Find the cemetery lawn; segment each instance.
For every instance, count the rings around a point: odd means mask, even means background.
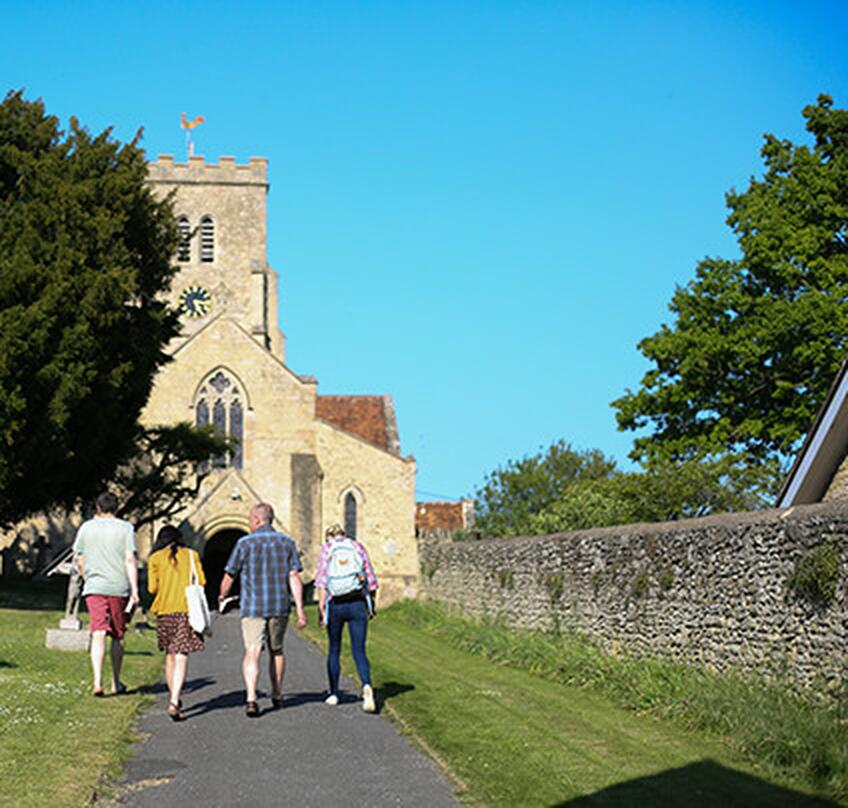
[[[145,693],[160,677],[160,657],[155,647],[155,632],[128,631],[122,678],[131,692],[119,697],[91,698],[91,667],[87,653],[49,650],[45,647],[46,628],[57,627],[62,612],[0,608],[0,804],[19,806],[83,806],[101,798],[110,778],[117,777],[136,737],[133,728],[136,716],[153,698]],[[103,681],[109,682],[108,646]]]
[[[578,808],[593,806],[716,806],[807,806],[836,804],[810,796],[814,787],[752,764],[714,734],[689,730],[674,721],[620,707],[607,693],[542,677],[506,660],[494,662],[486,658],[483,649],[464,650],[455,639],[443,636],[415,616],[427,606],[398,604],[381,612],[369,627],[368,649],[374,686],[383,713],[434,756],[459,783],[458,798],[470,804],[492,806],[554,806]],[[306,634],[326,649],[326,640],[313,611]],[[343,642],[344,673],[356,676],[347,639]]]

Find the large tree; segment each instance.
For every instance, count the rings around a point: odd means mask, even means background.
[[[36,511],[91,495],[135,449],[138,416],[149,395],[155,373],[166,360],[165,345],[177,332],[178,312],[163,302],[174,272],[171,262],[177,236],[171,201],[156,199],[147,185],[147,165],[137,139],[122,145],[107,131],[94,136],[72,119],[66,134],[40,101],[26,101],[21,92],[12,92],[0,105],[0,523],[9,523]]]
[[[777,466],[788,458],[809,426],[848,350],[848,111],[833,108],[831,97],[823,96],[802,111],[814,145],[797,145],[767,134],[761,153],[766,167],[761,179],[752,178],[746,191],[727,193],[728,223],[737,236],[741,257],[732,261],[709,257],[698,264],[694,280],[676,291],[669,306],[675,321],[639,343],[639,349],[652,364],[637,391],[630,391],[613,403],[620,429],[644,431],[635,441],[632,457],[648,465],[662,461],[683,461],[695,458],[735,458],[740,466]]]
[[[555,503],[569,484],[608,478],[614,471],[616,463],[598,450],[577,451],[566,441],[560,440],[533,455],[511,461],[488,474],[474,496],[477,512],[475,531],[494,536],[527,534],[532,528],[532,518]]]
[[[213,425],[197,428],[188,423],[179,423],[173,426],[137,427],[134,453],[114,472],[113,485],[119,495],[119,516],[132,522],[137,528],[150,522],[173,519],[198,493],[202,483],[214,467],[225,463],[227,454],[236,450],[237,439],[220,433]]]

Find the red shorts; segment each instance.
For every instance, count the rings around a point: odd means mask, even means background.
[[[126,626],[126,614],[125,610],[129,598],[125,596],[113,596],[92,594],[85,597],[87,607],[90,617],[90,632],[104,631],[110,636],[120,639],[124,637]]]

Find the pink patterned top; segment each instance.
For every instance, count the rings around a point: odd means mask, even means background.
[[[316,575],[314,583],[316,588],[326,589],[328,581],[328,573],[327,569],[328,565],[330,549],[334,541],[341,540],[341,536],[339,539],[331,539],[323,544],[319,554]],[[368,554],[364,546],[355,540],[348,537],[348,540],[352,542],[358,554],[362,560],[367,580],[367,585],[368,591],[375,591],[378,587],[378,583]]]

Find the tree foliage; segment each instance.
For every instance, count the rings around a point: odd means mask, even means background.
[[[669,307],[676,320],[640,342],[639,349],[652,364],[638,388],[613,401],[620,429],[648,431],[636,438],[632,457],[644,463],[734,456],[742,467],[776,463],[792,452],[810,425],[845,357],[848,337],[848,111],[832,108],[832,99],[824,95],[802,111],[815,145],[799,145],[767,134],[761,153],[766,167],[762,179],[751,179],[747,191],[727,193],[728,222],[737,237],[742,257],[734,261],[708,257],[697,265],[695,279],[675,292]]]
[[[161,426],[153,428],[137,427],[134,454],[116,470],[112,483],[118,490],[120,506],[119,516],[132,522],[136,528],[156,520],[167,520],[179,513],[198,493],[203,480],[209,475],[216,461],[234,450],[237,439],[218,433],[213,426],[197,428],[188,423],[180,423],[173,426]]]
[[[663,522],[706,515],[712,513],[753,509],[764,504],[774,481],[762,467],[740,467],[730,459],[682,461],[656,461],[646,470],[625,472],[617,469],[614,461],[598,450],[576,451],[567,443],[561,440],[533,455],[507,464],[488,475],[475,496],[478,514],[473,533],[494,536],[534,535],[641,522]]]
[[[60,130],[57,118],[47,115],[41,101],[25,101],[21,92],[13,92],[0,105],[0,448],[0,522],[13,522],[30,513],[92,495],[135,450],[137,418],[148,397],[156,370],[167,360],[163,348],[177,332],[178,313],[162,301],[174,273],[170,261],[178,238],[170,200],[156,200],[146,183],[147,166],[137,138],[121,145],[106,131],[94,137],[73,118],[66,134]]]
[[[540,534],[643,522],[664,522],[707,515],[713,513],[754,509],[764,504],[764,497],[769,489],[757,471],[751,473],[725,460],[713,461],[688,461],[680,463],[656,463],[649,470],[636,472],[616,472],[603,479],[576,482],[566,486],[557,500],[529,520],[528,533]]]
[[[580,481],[605,479],[613,473],[616,464],[597,450],[575,451],[566,441],[558,440],[546,449],[516,461],[510,459],[504,467],[495,470],[486,476],[483,484],[474,495],[477,511],[475,530],[494,536],[527,534],[533,517],[555,503],[567,485]]]

